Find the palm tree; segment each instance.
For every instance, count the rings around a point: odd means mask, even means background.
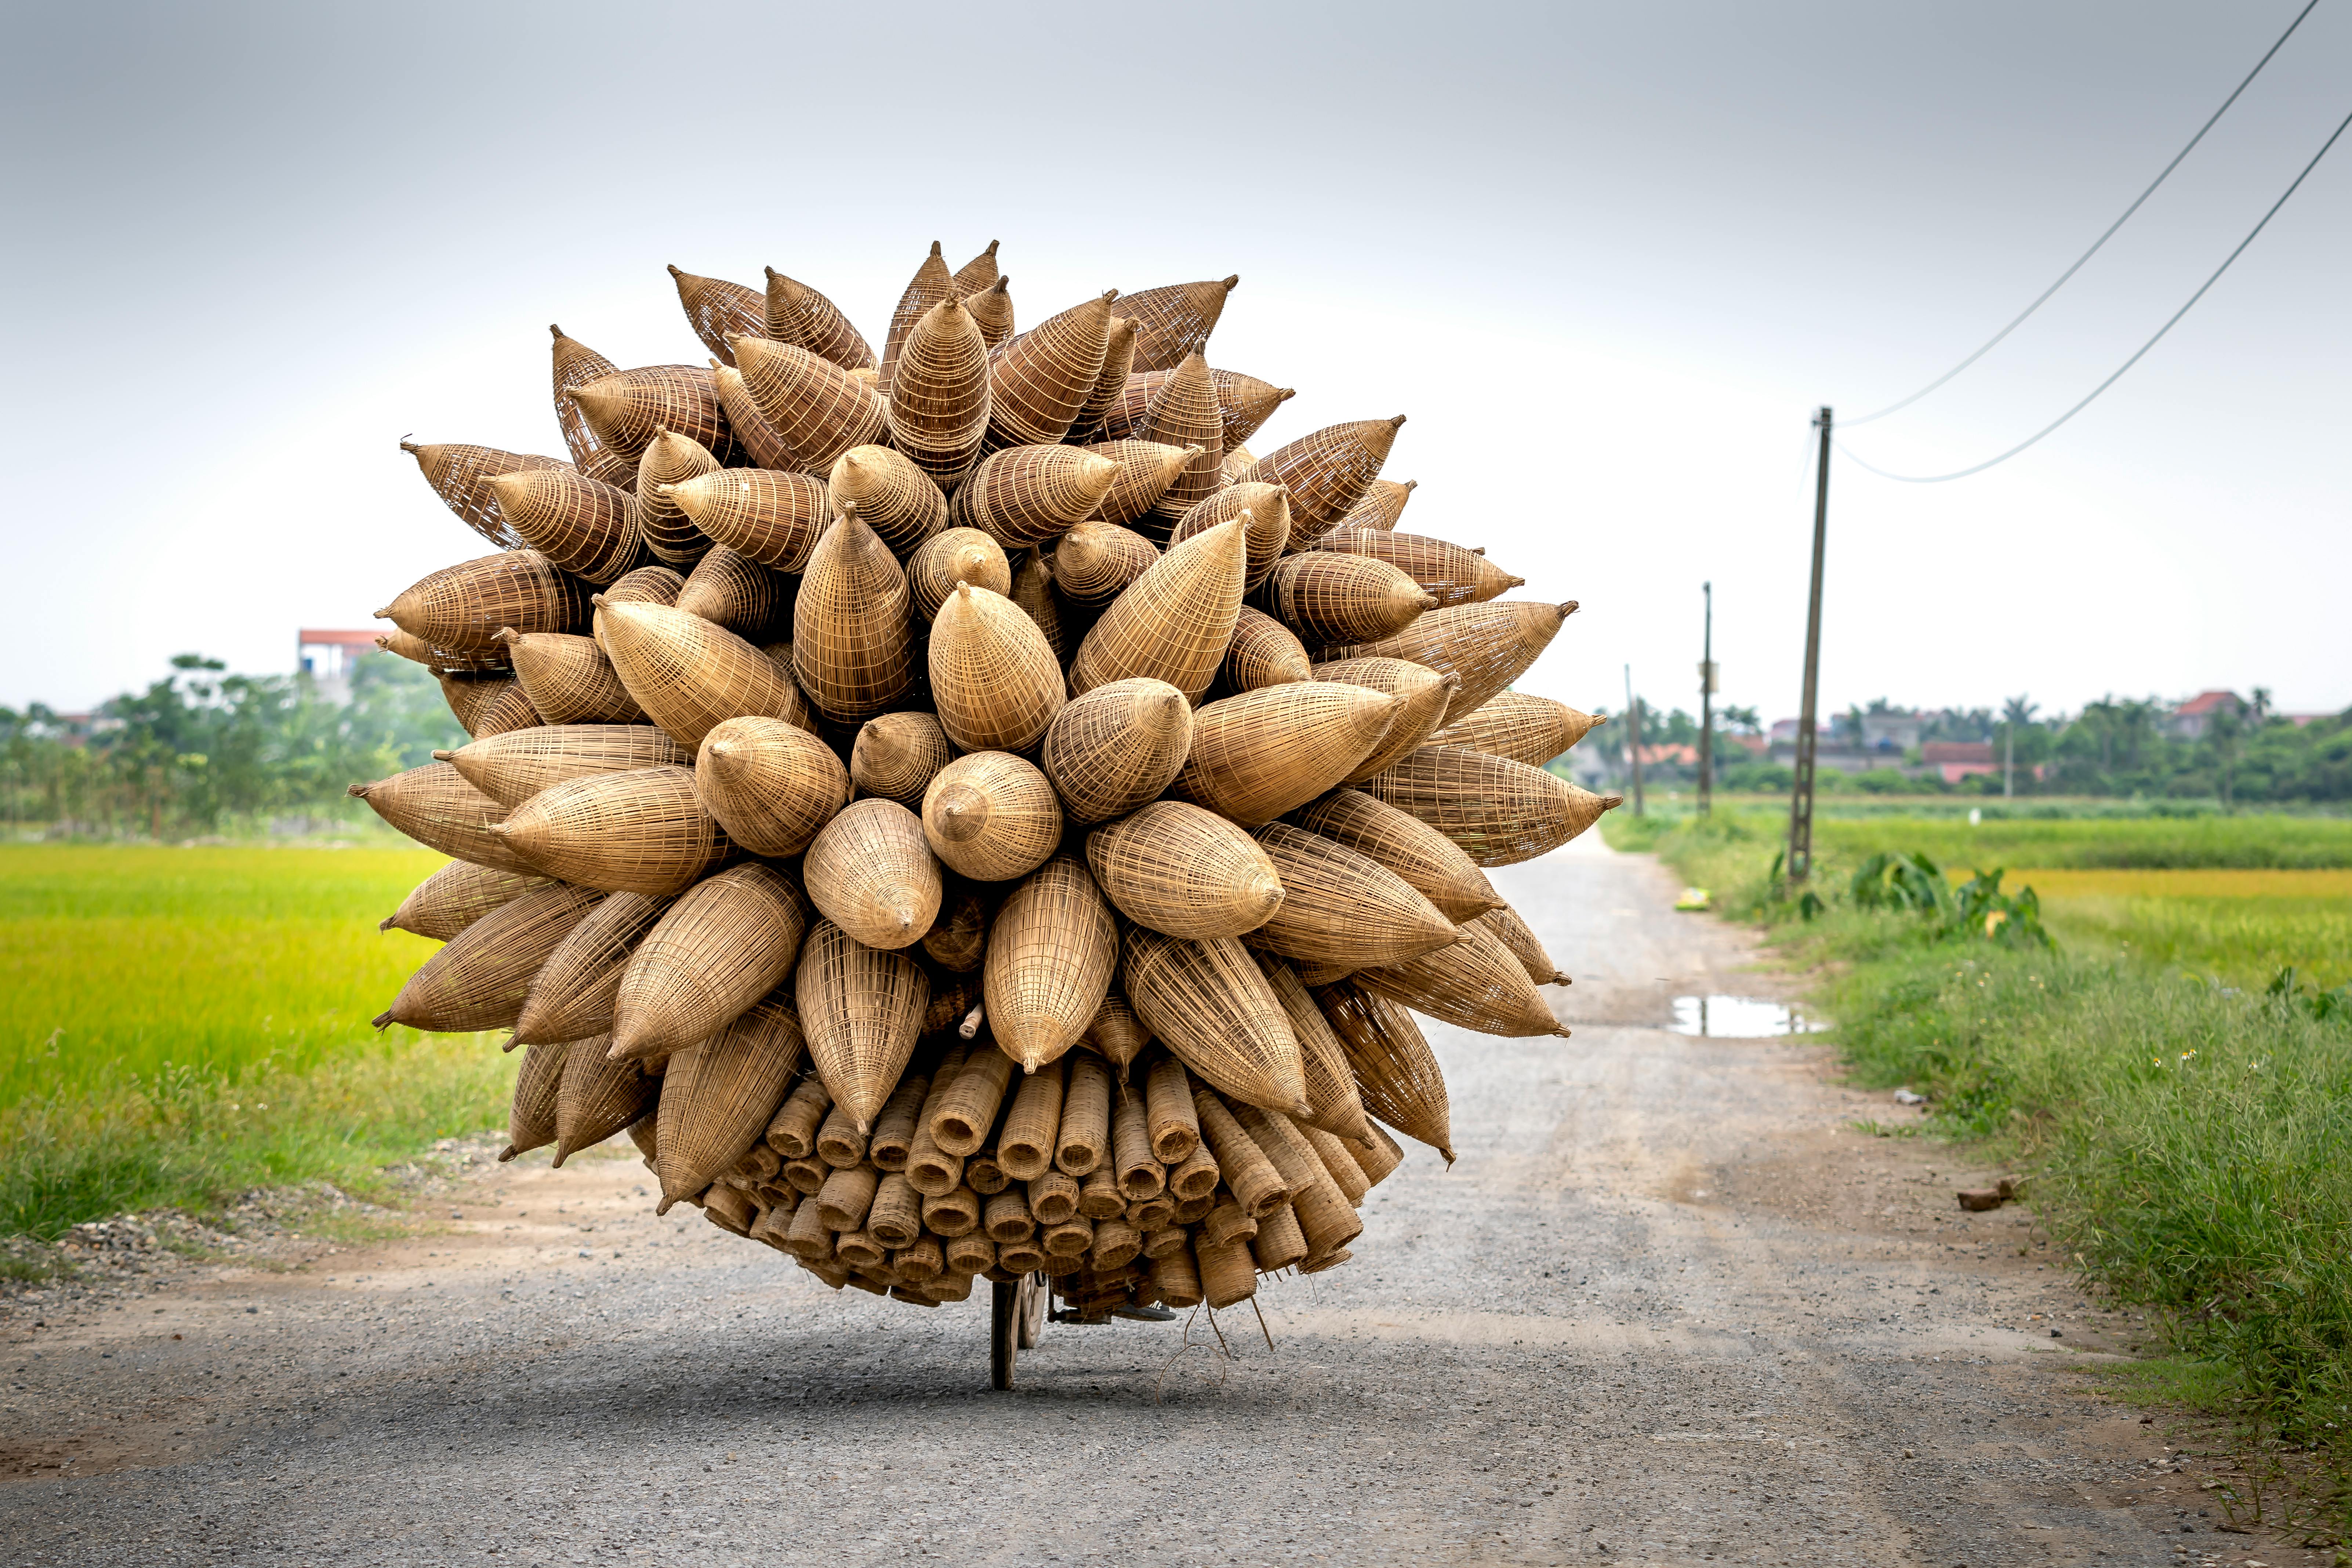
[[[2006,699],[2003,713],[2004,741],[2003,791],[2005,799],[2013,796],[2014,732],[2020,725],[2030,724],[2039,706],[2028,700],[2024,694]]]

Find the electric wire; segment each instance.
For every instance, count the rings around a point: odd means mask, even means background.
[[[1841,441],[1832,440],[1839,452],[1868,472],[1884,479],[1906,483],[1941,483],[1984,471],[2024,451],[2063,426],[2122,377],[2179,323],[2248,247],[2352,123],[2352,114],[2347,114],[2315,154],[2253,227],[2181,308],[2122,365],[2054,421],[2014,447],[1984,462],[1953,472],[1930,476],[1902,475],[1879,468],[1856,455]]]
[[[1874,421],[1901,410],[1930,395],[1968,369],[2031,317],[2078,272],[2147,200],[2227,111],[2315,6],[2319,0],[2310,0],[2237,87],[2151,183],[2084,254],[2020,314],[1983,344],[1939,377],[1906,397],[1874,413],[1843,422],[1849,428]]]

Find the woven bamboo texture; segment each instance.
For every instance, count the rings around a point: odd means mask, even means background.
[[[754,716],[792,720],[803,715],[803,698],[792,680],[753,644],[684,609],[648,604],[620,604],[598,595],[597,636],[621,680],[648,716],[683,748],[696,749],[714,727],[730,718]]]
[[[1203,1299],[1202,1280],[1192,1246],[1179,1245],[1151,1259],[1150,1278],[1151,1300],[1173,1310],[1181,1310],[1200,1305]]]
[[[527,1051],[518,1073],[510,1101],[508,1146],[498,1155],[501,1163],[553,1142],[556,1137],[556,1107],[567,1043],[534,1044]]]
[[[1069,668],[1069,690],[1076,696],[1114,681],[1143,677],[1167,681],[1197,704],[1213,681],[1238,620],[1246,556],[1245,521],[1237,519],[1175,547],[1114,600],[1085,637]]]
[[[639,567],[615,581],[605,592],[604,598],[613,603],[641,603],[667,606],[674,605],[684,584],[683,576],[667,566],[655,564]]]
[[[1074,821],[1094,824],[1128,814],[1161,795],[1181,769],[1192,745],[1192,712],[1181,691],[1164,681],[1139,677],[1100,685],[1066,703],[1049,728],[1040,752],[1041,765]]]
[[[1108,603],[1161,558],[1160,549],[1142,534],[1117,525],[1091,521],[1080,522],[1059,539],[1052,557],[1053,584],[1066,600],[1088,606]]]
[[[536,550],[517,550],[462,563],[428,574],[374,614],[437,648],[476,653],[498,651],[497,633],[504,626],[522,632],[574,632],[587,629],[588,589]]]
[[[1428,741],[1448,711],[1456,686],[1455,679],[1409,660],[1383,658],[1366,658],[1330,661],[1313,668],[1311,679],[1359,685],[1398,698],[1402,704],[1395,719],[1373,751],[1351,772],[1346,783],[1357,783],[1382,772]]]
[[[713,370],[702,366],[658,365],[617,372],[572,389],[569,395],[607,452],[625,460],[633,472],[658,430],[668,429],[695,440],[725,464],[737,457],[736,446],[720,404]]]
[[[375,1020],[377,1028],[394,1022],[430,1032],[467,1032],[509,1027],[518,1018],[534,974],[563,939],[594,906],[600,895],[593,890],[558,882],[530,890],[478,920],[433,954],[404,985],[387,1011]]]
[[[1402,963],[1361,970],[1353,977],[1365,987],[1412,1009],[1475,1032],[1509,1037],[1568,1036],[1517,958],[1489,929],[1475,922],[1461,929],[1462,942]]]
[[[1088,446],[1086,450],[1117,462],[1121,471],[1102,500],[1096,514],[1101,521],[1127,526],[1150,516],[1155,505],[1185,469],[1192,455],[1190,448],[1134,440],[1114,440]]]
[[[941,725],[951,743],[966,751],[1027,751],[1039,742],[1066,702],[1064,677],[1043,634],[1034,622],[1003,595],[966,583],[950,595],[934,620],[929,652],[929,684]]]
[[[1308,656],[1297,636],[1270,616],[1244,605],[1238,614],[1234,636],[1219,669],[1219,689],[1235,693],[1312,679]]]
[[[478,740],[455,752],[435,753],[438,759],[451,763],[467,781],[508,808],[518,806],[544,789],[571,779],[688,763],[690,759],[663,731],[647,725],[582,724],[540,727]]]
[[[949,520],[951,524],[982,529],[1010,551],[1056,540],[1097,511],[1123,471],[1120,463],[1091,450],[1076,447],[1033,445],[1007,447],[983,458],[956,490],[950,502]]]
[[[954,277],[944,262],[939,243],[935,241],[893,309],[878,368],[877,386],[886,398],[893,386],[907,339],[914,328],[934,307],[955,295]]]
[[[992,240],[986,247],[953,273],[951,282],[960,297],[984,290],[1001,281],[997,254],[1001,241]]]
[[[1065,624],[1050,573],[1039,552],[1025,552],[1013,566],[1013,582],[1009,596],[1037,625],[1055,654],[1056,663],[1066,667],[1073,643]]]
[[[1247,446],[1228,449],[1222,463],[1222,470],[1229,485],[1239,481],[1255,463],[1256,459]]]
[[[1115,986],[1107,994],[1087,1028],[1082,1043],[1113,1067],[1123,1079],[1133,1061],[1150,1042],[1150,1037],[1122,992]]]
[[[1507,690],[1497,693],[1457,723],[1448,724],[1430,736],[1433,742],[1467,747],[1539,769],[1574,746],[1603,720],[1552,700]]]
[[[1111,1100],[1114,1091],[1111,1075],[1101,1060],[1086,1055],[1070,1058],[1061,1121],[1055,1145],[1055,1167],[1067,1176],[1081,1177],[1091,1172],[1108,1151]]]
[[[1245,947],[1233,937],[1191,942],[1139,927],[1127,932],[1122,976],[1127,994],[1139,1019],[1205,1083],[1228,1095],[1289,1114],[1309,1114],[1298,1046],[1278,1001]]]
[[[1087,862],[1106,898],[1129,921],[1168,935],[1196,940],[1237,936],[1262,927],[1284,906],[1286,884],[1276,864],[1245,830],[1211,812],[1180,802],[1160,800],[1093,832],[1087,839]]]
[[[814,476],[755,468],[719,469],[684,478],[654,493],[676,510],[707,542],[721,544],[766,567],[792,574],[803,571],[821,532],[831,519],[827,485]],[[653,503],[646,489],[640,488],[640,519]]]
[[[1170,544],[1180,543],[1222,523],[1248,514],[1250,521],[1245,591],[1254,593],[1263,584],[1282,558],[1288,536],[1289,516],[1287,495],[1276,487],[1258,482],[1223,486],[1184,512],[1169,536]]]
[[[926,842],[921,821],[905,806],[887,799],[866,799],[845,807],[827,824],[809,847],[803,872],[810,899],[826,918],[866,947],[887,950],[906,949],[920,940],[936,918],[943,893],[940,867]]]
[[[1170,486],[1153,504],[1147,529],[1156,536],[1164,537],[1190,509],[1223,487],[1223,428],[1214,384],[1205,362],[1197,352],[1187,355],[1154,392],[1129,438],[1188,448],[1187,461]]]
[[[765,470],[796,469],[801,460],[779,430],[763,415],[737,367],[713,359],[711,363],[716,394],[740,450],[751,465]]]
[[[1524,584],[1525,579],[1504,572],[1480,553],[1439,539],[1390,531],[1346,526],[1343,521],[1316,542],[1316,551],[1350,554],[1382,561],[1404,573],[1435,599],[1437,607],[1486,601]]]
[[[865,947],[828,921],[819,920],[803,941],[795,984],[798,1007],[813,1063],[843,1113],[862,1133],[868,1130],[911,1058],[929,990],[929,978],[917,962],[902,953]]]
[[[959,757],[935,775],[924,795],[921,816],[925,837],[935,854],[960,875],[980,882],[1003,882],[1024,877],[1045,864],[1061,840],[1064,818],[1053,788],[1044,773],[1024,759],[1003,752],[983,752]]]
[[[735,341],[739,374],[753,405],[792,461],[780,465],[813,474],[825,474],[844,452],[878,442],[889,426],[889,405],[866,383],[828,361],[789,344],[745,337]]]
[[[1622,803],[1622,796],[1593,795],[1549,772],[1459,746],[1428,745],[1414,751],[1390,770],[1364,783],[1366,792],[1437,828],[1483,868],[1511,865],[1548,853],[1590,827],[1607,810]]]
[[[1217,323],[1230,293],[1241,281],[1236,274],[1221,280],[1164,286],[1125,296],[1119,302],[1120,312],[1135,323],[1136,346],[1130,369],[1133,374],[1175,368],[1187,355],[1202,351]]]
[[[560,633],[520,634],[502,627],[499,639],[508,651],[525,697],[544,723],[554,727],[576,724],[616,725],[642,724],[646,717],[621,682],[603,651],[591,637]]]
[[[1286,1119],[1250,1106],[1236,1109],[1236,1117],[1280,1172],[1294,1194],[1289,1212],[1299,1226],[1310,1258],[1334,1253],[1362,1234],[1362,1223],[1300,1129]]]
[[[1101,376],[1113,317],[1114,289],[1050,318],[1016,337],[992,356],[989,373],[990,424],[985,444],[990,450],[1028,445],[1056,445],[1068,437]]]
[[[796,1084],[766,1129],[764,1137],[769,1146],[786,1161],[814,1156],[818,1128],[833,1104],[820,1079],[804,1077]]]
[[[658,1058],[717,1034],[791,973],[806,922],[792,880],[765,864],[753,862],[732,867],[709,877],[677,898],[635,948],[625,968],[615,998],[610,1052],[614,1058]],[[761,1126],[774,1108],[772,1102],[761,1112]]]
[[[1022,1079],[1008,1108],[997,1142],[997,1159],[1008,1178],[1024,1183],[1035,1179],[1050,1168],[1057,1142],[1063,1110],[1066,1063],[1059,1057]]]
[[[659,1079],[647,1076],[635,1062],[609,1060],[601,1037],[572,1043],[565,1054],[557,1096],[557,1134],[554,1164],[559,1167],[574,1152],[604,1142],[655,1108],[660,1087]]]
[[[1269,985],[1286,1013],[1300,1051],[1310,1115],[1304,1122],[1360,1145],[1372,1137],[1347,1055],[1295,967],[1287,960],[1262,952],[1257,959]]]
[[[1239,1121],[1227,1100],[1207,1086],[1198,1086],[1194,1093],[1195,1110],[1205,1144],[1213,1154],[1234,1207],[1249,1221],[1260,1221],[1287,1203],[1292,1194],[1276,1168]],[[1229,1239],[1254,1234],[1255,1226],[1236,1224],[1229,1215],[1216,1231]]]
[[[755,855],[783,858],[801,853],[851,800],[851,779],[833,751],[807,731],[780,719],[748,717],[722,721],[706,736],[696,756],[695,790],[701,805],[725,830],[731,840]]]
[[[724,545],[715,545],[702,556],[686,580],[674,607],[716,625],[757,646],[791,635],[795,583]]]
[[[1109,416],[1122,405],[1125,386],[1129,377],[1135,344],[1135,321],[1115,311],[1108,321],[1102,366],[1065,439],[1076,444],[1090,446],[1109,439],[1104,433]]]
[[[765,300],[760,292],[730,281],[688,273],[672,264],[667,268],[676,284],[681,304],[692,329],[709,351],[731,365],[732,356],[726,345],[727,336],[746,333],[758,335],[765,333]]]
[[[932,307],[907,333],[888,386],[888,419],[894,446],[947,489],[961,479],[975,461],[988,425],[988,346],[971,313],[951,296]]]
[[[1570,984],[1570,977],[1560,971],[1534,932],[1514,909],[1507,903],[1470,922],[1495,936],[1517,958],[1531,982],[1537,985]]]
[[[1558,605],[1517,601],[1493,601],[1429,611],[1397,635],[1368,643],[1326,648],[1320,657],[1328,659],[1375,656],[1408,658],[1461,679],[1448,713],[1458,723],[1525,672],[1543,652],[1577,605],[1572,601]]]
[[[525,1001],[514,1025],[516,1040],[525,1044],[551,1043],[609,1034],[621,977],[628,957],[669,906],[671,900],[625,892],[610,893],[581,920],[548,956],[532,979]]]
[[[1192,751],[1172,786],[1175,794],[1247,826],[1260,825],[1309,802],[1341,782],[1377,744],[1392,722],[1401,701],[1380,692],[1339,682],[1308,680],[1265,688],[1208,704],[1194,713]]]
[[[1367,489],[1363,499],[1344,516],[1337,526],[1341,529],[1392,530],[1396,527],[1418,481],[1399,482],[1376,479]]]
[[[1339,789],[1302,808],[1290,819],[1367,857],[1411,884],[1452,921],[1462,924],[1504,904],[1484,872],[1454,841],[1419,818],[1356,789]]]
[[[1458,931],[1418,889],[1363,855],[1306,829],[1274,821],[1258,829],[1255,841],[1279,879],[1283,899],[1263,924],[1252,929],[1250,945],[1292,958],[1352,967],[1400,963],[1455,943]]]
[[[483,651],[462,652],[436,647],[425,640],[395,626],[375,637],[377,647],[424,666],[438,674],[450,672],[488,673],[504,672],[510,667],[507,653],[503,647]]]
[[[433,940],[446,942],[488,913],[548,880],[541,877],[457,861],[436,871],[409,892],[393,914],[380,922],[379,931],[402,930]]]
[[[559,424],[575,468],[583,475],[625,488],[634,482],[635,464],[630,458],[608,449],[592,429],[571,395],[572,391],[618,371],[614,363],[563,333],[559,325],[551,325],[553,403]]]
[[[400,447],[415,457],[422,473],[437,496],[465,522],[502,551],[524,546],[526,541],[504,520],[489,480],[512,474],[537,469],[571,469],[571,464],[546,457],[519,454],[486,447],[459,444],[421,445],[403,440]]]
[[[503,821],[509,809],[466,781],[452,764],[437,761],[372,784],[352,784],[347,793],[363,800],[386,823],[413,840],[457,858],[490,868],[530,875],[546,874],[503,842],[491,829]]]
[[[1291,551],[1304,551],[1348,515],[1363,499],[1388,456],[1405,416],[1399,416],[1391,420],[1367,420],[1328,426],[1268,452],[1236,478],[1236,483],[1255,480],[1281,485],[1290,493],[1292,510]]]
[[[759,1145],[772,1116],[782,1101],[803,1049],[802,1031],[787,994],[768,994],[714,1036],[673,1053],[665,1068],[658,1107],[656,1170],[663,1194],[656,1214],[678,1201],[695,1196]]]
[[[803,576],[795,615],[792,665],[799,686],[814,708],[837,722],[857,723],[892,707],[909,689],[915,669],[908,626],[910,598],[903,569],[889,550],[860,517],[851,515],[837,521],[822,537]]]
[[[733,846],[696,798],[691,768],[658,767],[569,780],[531,797],[490,829],[498,839],[531,868],[572,882],[609,891],[635,891],[655,896],[681,892],[733,854]]]
[[[1362,1143],[1348,1143],[1319,1127],[1309,1124],[1299,1128],[1335,1184],[1351,1204],[1360,1206],[1372,1185],[1356,1152],[1371,1142],[1369,1129]],[[1350,1077],[1350,1092],[1354,1087]]]
[[[1450,1101],[1441,1069],[1419,1029],[1404,1008],[1351,981],[1345,980],[1313,990],[1318,1005],[1347,1054],[1363,1105],[1370,1115],[1437,1151],[1450,1166],[1455,1158],[1451,1141]]]
[[[1276,387],[1257,378],[1227,370],[1212,370],[1220,416],[1222,446],[1228,450],[1245,443],[1283,402],[1295,395],[1296,389]],[[1141,421],[1153,395],[1173,372],[1156,371],[1129,375],[1118,404],[1105,419],[1105,438],[1120,438],[1130,435]]]
[[[1109,908],[1083,865],[1067,854],[1048,859],[1007,897],[992,927],[982,971],[989,1024],[1001,1049],[1032,1072],[1066,1053],[1086,1031],[1108,992],[1118,958],[1118,936]]]
[[[848,775],[862,794],[887,798],[918,812],[929,782],[957,755],[935,714],[924,712],[884,713],[866,721],[857,732],[849,762]]]
[[[1015,1073],[1015,1063],[1002,1051],[992,1047],[975,1047],[924,1121],[931,1140],[943,1153],[961,1159],[977,1152],[996,1122]]]
[[[1146,1133],[1152,1153],[1168,1166],[1178,1166],[1189,1160],[1200,1145],[1201,1136],[1190,1078],[1179,1058],[1163,1054],[1151,1064],[1148,1073],[1145,1103]]]
[[[874,369],[877,361],[869,344],[842,311],[823,293],[769,268],[765,269],[764,331],[769,338],[801,348],[845,370]]]
[[[1373,558],[1317,550],[1289,556],[1276,566],[1256,596],[1260,605],[1295,631],[1305,644],[1327,646],[1376,641],[1406,628],[1437,601],[1399,569]]]
[[[471,735],[480,740],[541,726],[542,721],[518,681],[510,679],[461,679],[444,674],[436,679]],[[469,689],[473,699],[467,702],[458,694]]]
[[[1001,596],[1010,594],[1013,580],[1006,552],[992,536],[975,528],[954,526],[933,535],[919,547],[907,563],[908,584],[915,609],[927,621],[936,618],[942,605],[959,584],[968,583]]]
[[[990,288],[966,295],[963,302],[971,314],[984,344],[992,351],[1009,341],[1014,334],[1014,308],[1009,293],[1009,277],[996,279]]]
[[[935,479],[903,454],[880,446],[857,447],[836,459],[830,472],[830,498],[836,510],[854,512],[879,535],[898,559],[907,560],[929,538],[947,525],[949,501]]]

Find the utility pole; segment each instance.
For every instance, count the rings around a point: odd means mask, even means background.
[[[1703,584],[1706,608],[1703,638],[1703,658],[1700,665],[1701,694],[1697,812],[1702,816],[1711,816],[1713,777],[1711,698],[1717,689],[1716,670],[1711,652],[1712,601],[1710,581]]]
[[[1822,604],[1826,523],[1832,418],[1831,407],[1821,407],[1814,424],[1820,432],[1815,515],[1812,543],[1810,598],[1799,731],[1797,737],[1789,847],[1785,868],[1788,881],[1801,882],[1809,878],[1814,789],[1819,664]]]
[[[1641,742],[1640,708],[1634,697],[1630,679],[1630,663],[1624,666],[1628,723],[1628,755],[1630,760],[1633,813],[1637,817],[1644,814],[1640,750]]]

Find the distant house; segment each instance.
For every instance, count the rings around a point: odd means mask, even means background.
[[[1869,752],[1892,755],[1898,762],[1901,754],[1919,745],[1925,720],[1916,712],[1864,713],[1862,718],[1862,749]]]
[[[1695,744],[1643,744],[1636,752],[1643,766],[1675,765],[1696,768],[1698,763],[1698,752]]]
[[[304,628],[298,631],[298,670],[311,677],[321,700],[340,704],[349,700],[351,678],[360,658],[377,652],[377,631]]]
[[[2203,738],[2209,731],[2217,715],[2225,712],[2241,719],[2248,713],[2249,706],[2231,690],[2217,689],[2204,691],[2179,705],[2168,721],[2168,729],[2174,737],[2192,741]]]
[[[1920,747],[1922,763],[1936,770],[1946,784],[1956,784],[1965,777],[1993,773],[1997,768],[1992,742],[1926,742]]]

